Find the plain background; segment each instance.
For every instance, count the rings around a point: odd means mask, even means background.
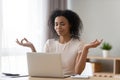
[[[99,39],[103,39],[105,41],[110,43],[113,47],[113,48],[110,53],[111,56],[115,56],[120,57],[120,0],[68,0],[68,8],[73,10],[74,11],[78,13],[82,20],[83,21],[84,29],[82,36],[85,41],[88,42],[95,40],[96,38]],[[93,55],[102,56],[102,50],[100,48],[101,44],[100,46],[96,48],[98,49],[91,49],[89,55]]]

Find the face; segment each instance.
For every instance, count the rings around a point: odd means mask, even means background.
[[[70,25],[68,21],[65,17],[61,16],[59,16],[55,18],[55,25],[54,26],[55,30],[59,36],[70,36]]]

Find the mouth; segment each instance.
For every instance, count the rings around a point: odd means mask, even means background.
[[[57,31],[57,34],[62,34],[64,32],[62,31]]]

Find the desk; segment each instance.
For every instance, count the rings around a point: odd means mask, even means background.
[[[37,78],[31,77],[27,80],[120,80],[120,79],[114,78],[109,78],[97,77],[92,77],[88,79],[78,79],[66,78],[61,79],[63,78]]]
[[[120,78],[111,78],[97,77],[92,77],[88,79],[79,79],[65,78],[44,78],[30,77],[22,77],[18,78],[12,78],[0,79],[1,80],[120,80]]]
[[[120,80],[120,79],[114,78],[109,78],[97,77],[92,77],[88,79],[77,79],[67,78],[61,79],[63,78],[35,78],[31,77],[27,80]]]

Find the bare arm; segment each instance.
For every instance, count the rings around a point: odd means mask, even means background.
[[[32,51],[32,52],[36,52],[36,50],[33,44],[30,42],[25,38],[20,41],[17,39],[16,38],[16,43],[20,45],[25,47],[29,47]]]
[[[77,74],[81,74],[85,67],[87,55],[88,54],[88,50],[91,48],[95,48],[101,44],[102,40],[100,41],[96,40],[88,44],[86,44],[83,48],[83,49],[81,53],[78,53],[78,55],[76,59],[75,70],[76,75]]]

